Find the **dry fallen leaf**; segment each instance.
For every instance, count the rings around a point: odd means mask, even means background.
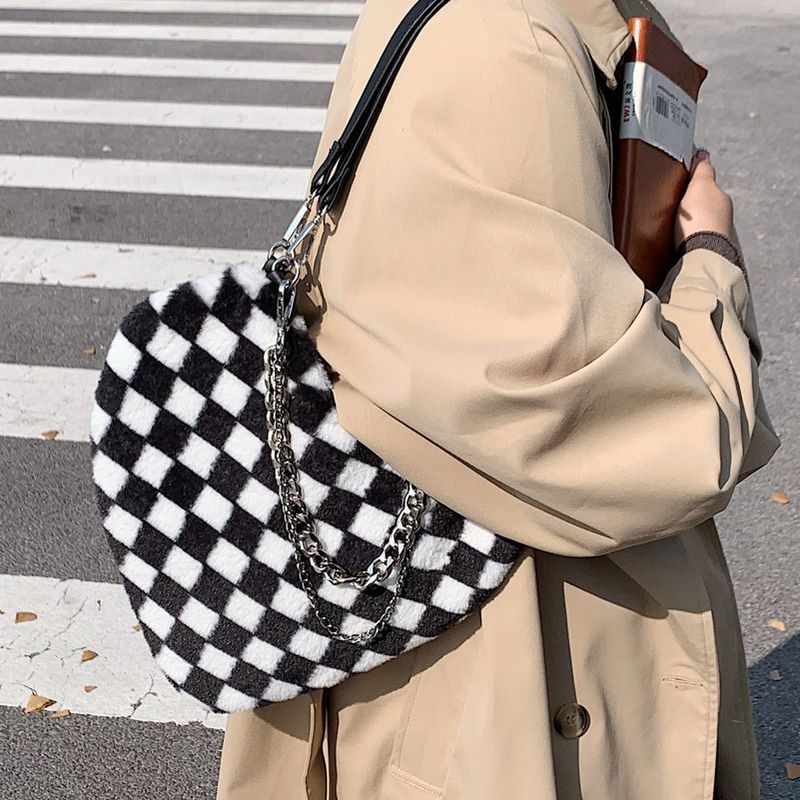
[[[780,491],[776,491],[771,494],[770,499],[775,502],[782,505],[788,504],[790,501],[790,497],[784,492]]]
[[[59,434],[59,430],[48,430],[41,433],[42,438],[49,440],[54,440]]]
[[[98,653],[89,649],[87,649],[82,652],[81,659],[81,663],[87,662],[92,660],[97,657]]]
[[[81,279],[89,279],[94,278],[96,277],[96,273],[90,272],[91,273],[86,273],[80,276],[78,276],[80,280]]]
[[[33,693],[29,698],[24,709],[24,713],[37,713],[47,708],[56,702],[53,700]]]
[[[135,631],[141,631],[142,629],[141,624],[137,623],[132,626],[132,629]]]
[[[91,302],[96,305],[100,304],[101,300],[100,297],[94,296],[91,297]]]
[[[756,234],[756,239],[759,241],[761,241],[765,239],[766,234],[762,232]]]
[[[791,780],[797,780],[800,776],[800,764],[792,762],[786,762],[785,766],[787,774],[787,777]]]
[[[767,622],[769,627],[781,632],[785,632],[786,628],[785,624],[782,620],[776,619],[772,619]]]
[[[779,670],[771,670],[768,674],[768,679],[774,682],[783,680],[783,678]]]
[[[92,356],[96,355],[96,347],[92,346],[83,349],[83,353],[88,356]]]
[[[59,710],[48,714],[48,718],[53,719],[63,718],[71,715],[69,709],[61,709]]]
[[[38,616],[36,613],[27,611],[17,611],[15,618],[15,624],[37,620]]]
[[[85,693],[90,693],[96,689],[98,687],[95,685],[87,685],[83,687]]]

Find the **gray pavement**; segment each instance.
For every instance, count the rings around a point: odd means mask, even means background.
[[[800,413],[796,400],[800,389],[800,324],[797,313],[800,282],[795,236],[800,218],[800,60],[800,5],[747,2],[699,4],[671,0],[659,6],[667,13],[673,5],[678,6],[670,21],[685,46],[710,72],[703,90],[697,139],[711,149],[720,181],[735,199],[737,225],[748,266],[765,357],[759,374],[771,416],[783,446],[766,468],[742,483],[728,509],[717,519],[737,591],[749,664],[765,800],[781,800],[800,797],[800,782],[789,782],[784,765],[788,761],[800,762],[800,572],[798,565],[800,483],[798,440]],[[788,506],[770,501],[772,491],[785,491],[793,500]],[[784,634],[767,625],[772,618],[786,623]],[[766,675],[777,668],[784,680],[771,682]]]
[[[689,51],[710,70],[701,105],[699,140],[711,148],[720,179],[736,200],[738,230],[746,254],[765,354],[761,377],[768,406],[784,445],[769,466],[743,483],[718,522],[737,590],[750,670],[765,800],[800,798],[800,781],[788,781],[783,763],[800,760],[800,578],[798,552],[800,344],[796,234],[800,213],[800,3],[772,0],[665,0],[660,6]],[[74,715],[57,723],[4,707],[0,712],[0,796],[5,800],[160,800],[164,798],[212,800],[222,734],[208,728]],[[265,247],[281,230],[296,204],[232,199],[0,188],[0,235],[254,249]],[[0,438],[1,572],[98,581],[118,580],[98,528],[89,487],[88,446],[77,443]],[[0,122],[0,153],[306,166],[314,153],[315,135],[226,131]],[[71,367],[96,366],[123,310],[141,296],[138,292],[4,284],[0,290],[0,362]],[[326,84],[0,73],[0,95],[307,106],[324,106],[330,89]],[[336,62],[343,48],[327,46],[0,37],[0,52]],[[157,16],[162,23],[248,25],[252,16],[170,15],[0,10],[0,19],[75,20],[130,23]],[[336,27],[353,21],[294,16],[278,20],[287,27]],[[98,346],[97,363],[87,364],[81,351],[89,342]],[[769,499],[774,490],[787,491],[792,502],[780,506]],[[767,625],[772,618],[786,623],[783,634]],[[766,676],[775,668],[784,678],[777,683]]]
[[[3,733],[3,750],[0,759],[0,784],[3,800],[158,800],[212,800],[215,792],[217,767],[221,749],[222,734],[197,725],[185,726],[145,723],[119,718],[113,719],[85,716],[73,716],[56,724],[44,717],[33,715],[20,722],[17,709],[0,708],[0,729]]]

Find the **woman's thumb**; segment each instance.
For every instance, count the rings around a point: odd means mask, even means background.
[[[701,178],[710,178],[715,181],[716,176],[715,169],[711,163],[709,151],[704,148],[699,148],[696,153],[693,160],[691,169],[692,175]]]

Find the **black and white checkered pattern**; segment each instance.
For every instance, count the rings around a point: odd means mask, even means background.
[[[275,285],[256,267],[237,267],[156,293],[128,313],[113,341],[97,388],[91,424],[94,478],[101,515],[128,594],[158,665],[177,687],[211,709],[230,712],[288,699],[310,689],[335,685],[352,673],[365,671],[433,638],[481,604],[504,579],[521,548],[430,499],[413,552],[405,586],[388,627],[366,647],[331,639],[319,624],[301,587],[291,546],[286,537],[266,435],[263,351],[275,340]],[[327,366],[318,354],[300,315],[295,316],[288,336],[291,433],[304,496],[325,547],[350,571],[360,571],[378,554],[394,522],[404,492],[404,478],[339,425]],[[379,617],[394,584],[364,592],[315,577],[328,617],[349,633],[363,630]]]

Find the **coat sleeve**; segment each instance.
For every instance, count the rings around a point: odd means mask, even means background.
[[[677,262],[658,294],[648,291],[609,242],[608,158],[590,75],[569,43],[550,28],[533,26],[534,46],[510,43],[499,52],[491,41],[469,41],[479,32],[466,32],[442,60],[419,39],[419,54],[405,62],[355,178],[382,191],[353,193],[353,206],[345,205],[340,222],[343,237],[361,237],[361,251],[375,248],[356,287],[344,286],[357,253],[330,270],[328,301],[346,319],[354,358],[342,368],[351,383],[383,409],[505,488],[572,526],[571,554],[594,555],[670,535],[698,524],[726,507],[737,481],[765,464],[779,445],[759,391],[758,370],[761,354],[751,296],[742,270],[715,252],[696,248]],[[542,546],[533,529],[524,544]],[[468,62],[452,52],[463,45]]]

